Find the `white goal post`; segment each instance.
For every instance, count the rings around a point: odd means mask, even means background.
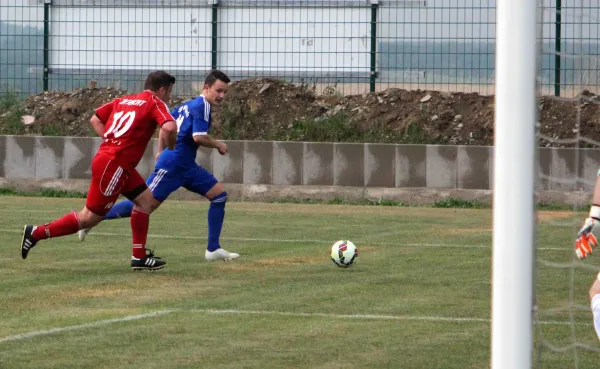
[[[530,369],[532,364],[533,333],[532,328],[533,275],[535,224],[534,192],[536,164],[535,159],[536,85],[536,70],[537,0],[498,0],[496,11],[496,79],[494,167],[492,284],[491,369]]]

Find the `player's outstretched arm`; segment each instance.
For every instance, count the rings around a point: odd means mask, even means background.
[[[177,126],[175,121],[167,121],[161,125],[161,130],[159,133],[159,146],[161,139],[161,133],[163,136],[163,141],[169,149],[174,150],[177,138]]]
[[[589,216],[585,219],[583,227],[579,230],[575,244],[575,251],[579,259],[584,259],[592,253],[593,248],[598,247],[598,240],[600,237],[600,176],[597,176],[592,201],[592,205],[590,209]]]
[[[221,155],[225,155],[227,152],[227,146],[225,143],[218,140],[207,134],[197,135],[193,137],[196,144],[200,146],[217,149]]]
[[[95,132],[99,135],[98,136],[102,137],[104,134],[105,123],[101,120],[97,117],[99,116],[94,115],[90,120],[90,123]]]

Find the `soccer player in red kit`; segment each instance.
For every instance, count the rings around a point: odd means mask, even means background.
[[[92,161],[91,169],[92,176],[85,207],[79,213],[73,212],[47,224],[35,226],[25,225],[21,246],[21,255],[24,260],[39,240],[77,233],[80,229],[89,228],[99,223],[117,200],[121,193],[135,204],[131,216],[131,223],[133,246],[131,265],[134,270],[153,270],[162,269],[166,263],[145,249],[149,223],[149,217],[153,196],[145,181],[135,169],[142,157],[148,144],[158,125],[167,139],[167,146],[173,150],[176,141],[177,125],[166,104],[169,100],[175,78],[164,71],[154,71],[147,76],[143,92],[119,98],[98,108],[90,121],[93,128],[104,140]]]

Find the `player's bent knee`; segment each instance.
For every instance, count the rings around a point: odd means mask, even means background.
[[[103,219],[103,215],[99,215],[93,212],[86,207],[81,211],[80,211],[78,215],[79,217],[79,223],[80,229],[89,228],[91,228],[95,226],[100,223]]]
[[[162,202],[158,200],[153,197],[152,198],[149,202],[149,212],[151,213],[159,207],[162,203]]]
[[[205,195],[204,196],[209,200],[211,200],[222,193],[226,191],[225,190],[222,184],[218,182],[208,191],[207,191]]]
[[[155,199],[152,193],[149,189],[147,189],[134,199],[132,201],[137,208],[147,213],[151,213],[157,208],[161,205],[161,201]]]
[[[216,205],[221,204],[224,206],[227,200],[227,197],[228,195],[226,191],[224,191],[219,194],[211,198],[210,199],[211,205],[214,204]]]

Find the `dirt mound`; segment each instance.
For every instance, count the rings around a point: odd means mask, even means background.
[[[19,128],[22,128],[14,133],[70,136],[96,136],[88,122],[96,108],[120,96],[127,95],[126,91],[110,88],[83,88],[70,92],[50,91],[28,97],[17,108],[13,107],[12,116],[18,111],[21,124]],[[11,111],[0,115],[0,125],[4,124],[1,115],[10,116]],[[176,99],[177,104],[183,99]]]
[[[87,136],[94,133],[89,124],[89,120],[94,113],[94,109],[99,106],[110,101],[116,97],[124,95],[125,91],[114,89],[97,89],[86,88],[76,90],[71,93],[53,91],[31,96],[23,102],[22,106],[24,114],[32,115],[35,119],[31,127],[32,133],[43,128],[54,127],[57,131],[66,132],[70,135],[75,136]]]
[[[418,90],[414,91],[392,88],[381,92],[337,97],[334,93],[324,96],[315,96],[314,90],[305,85],[299,86],[272,79],[250,79],[233,83],[221,108],[216,110],[215,116],[216,126],[221,128],[220,134],[229,138],[244,139],[294,139],[280,133],[295,128],[295,123],[309,121],[318,124],[337,117],[348,125],[362,131],[364,141],[477,145],[493,145],[494,111],[494,96],[481,96],[476,93],[456,93]],[[539,115],[540,147],[565,147],[574,146],[578,132],[589,141],[600,143],[600,98],[584,90],[579,98],[567,100],[550,97],[540,97]],[[585,142],[578,143],[582,146],[595,146]],[[580,124],[578,128],[578,108],[580,108]],[[381,133],[374,136],[373,131]]]
[[[262,78],[238,81],[231,83],[222,106],[215,108],[213,114],[214,124],[217,135],[222,136],[224,135],[231,139],[264,139],[271,136],[276,127],[289,126],[292,122],[315,118],[324,108],[315,97],[314,90],[305,85],[299,86],[276,79]]]
[[[579,147],[600,147],[600,96],[597,96],[587,91],[583,91],[578,98],[571,101],[567,101],[551,97],[541,97],[539,107],[540,111],[539,124],[539,128],[541,136],[540,141],[540,146],[551,147],[573,147],[578,141]]]
[[[382,92],[342,97],[333,93],[323,96],[315,96],[313,89],[305,85],[299,86],[272,79],[250,79],[231,84],[226,100],[220,110],[216,109],[215,120],[225,135],[241,139],[265,139],[272,136],[272,132],[281,132],[286,129],[292,129],[297,122],[325,123],[332,119],[341,120],[355,129],[369,133],[369,138],[378,137],[373,131],[392,133],[395,138],[410,137],[409,131],[419,131],[419,136],[425,136],[430,143],[471,144],[489,144],[492,139],[493,117],[493,97],[472,94],[413,91],[392,88]]]
[[[494,96],[482,96],[476,93],[454,93],[416,90],[410,91],[393,88],[381,92],[358,95],[342,96],[333,91],[317,97],[313,86],[293,84],[270,78],[240,80],[232,83],[222,105],[214,109],[214,135],[226,139],[342,141],[493,145]],[[88,123],[95,107],[127,93],[119,89],[82,88],[69,93],[52,91],[32,96],[7,112],[0,107],[0,127],[4,133],[84,136],[93,135]],[[594,142],[600,142],[600,98],[585,91],[578,98],[569,100],[541,97],[539,107],[540,146],[572,147],[579,134],[591,143],[580,142],[580,145],[594,146]],[[32,115],[36,121],[26,126],[20,122],[22,115]],[[18,115],[19,123],[10,122],[10,127],[17,127],[16,132],[7,132],[8,121]],[[189,98],[179,97],[171,100],[171,106],[175,106]],[[338,134],[345,129],[347,134]]]
[[[421,91],[410,91],[392,88],[382,92],[351,96],[341,99],[333,109],[343,113],[347,111],[350,119],[359,123],[362,129],[367,129],[374,126],[384,130],[407,132],[412,129],[422,131],[430,143],[459,144],[488,144],[492,141],[493,127],[493,97],[483,96],[473,93],[466,94],[460,93],[449,93]]]

